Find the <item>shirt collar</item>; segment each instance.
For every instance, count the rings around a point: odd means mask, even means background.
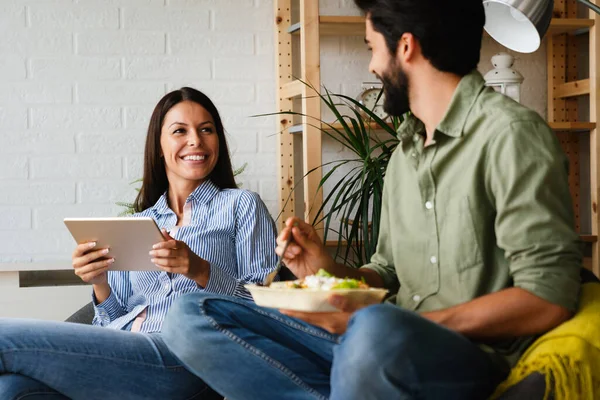
[[[485,86],[485,82],[482,76],[478,71],[474,70],[462,78],[457,87],[445,115],[436,130],[454,138],[462,136],[464,128],[466,124],[467,118],[477,99],[480,93]],[[412,138],[416,134],[423,134],[425,130],[424,125],[418,118],[411,114],[407,114],[403,122],[398,129],[398,134],[401,140],[406,141]]]
[[[198,186],[187,198],[186,203],[193,200],[202,204],[208,203],[220,190],[212,181],[207,179]],[[167,197],[167,192],[165,192],[158,200],[152,208],[156,213],[160,215],[169,214],[173,212],[169,207]]]
[[[190,195],[186,201],[187,202],[192,199],[200,203],[205,204],[209,202],[220,190],[210,179],[207,179],[198,186]]]
[[[459,137],[463,135],[463,131],[467,121],[468,116],[482,90],[485,86],[485,82],[481,74],[476,69],[462,78],[453,96],[447,111],[444,117],[438,126],[437,130],[444,133],[449,136],[455,137]]]

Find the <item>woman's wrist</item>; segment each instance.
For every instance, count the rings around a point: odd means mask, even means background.
[[[197,284],[199,286],[203,288],[207,286],[210,276],[210,263],[202,258],[198,257],[200,265],[199,272],[196,276],[192,278]]]
[[[110,286],[109,286],[108,282],[104,282],[104,283],[97,284],[93,284],[93,289],[95,298],[98,303],[99,304],[105,301],[110,296],[111,290]]]

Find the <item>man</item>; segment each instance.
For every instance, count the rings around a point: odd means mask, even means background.
[[[398,132],[402,140],[390,161],[386,175],[378,247],[370,263],[357,270],[333,262],[312,227],[296,219],[288,220],[278,239],[277,251],[294,274],[301,278],[322,268],[337,276],[363,278],[371,286],[384,287],[397,294],[393,304],[364,307],[333,295],[330,301],[342,311],[337,313],[304,313],[266,309],[238,300],[215,295],[193,294],[178,303],[168,318],[164,335],[170,348],[190,370],[230,400],[247,399],[486,399],[533,339],[568,319],[576,307],[581,259],[567,183],[567,163],[553,132],[539,116],[486,86],[477,70],[485,17],[481,0],[355,0],[366,15],[366,42],[373,53],[369,67],[384,83],[387,112],[397,116],[412,111]],[[292,234],[294,241],[282,255],[284,241]]]

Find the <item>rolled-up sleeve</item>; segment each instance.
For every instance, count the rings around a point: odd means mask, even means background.
[[[576,308],[580,283],[579,276],[582,260],[579,236],[575,233],[573,208],[568,183],[568,163],[555,135],[544,122],[516,121],[490,143],[489,159],[486,165],[486,189],[496,205],[497,213],[495,224],[497,242],[509,261],[511,275],[515,286],[524,289],[545,300],[572,310]]]
[[[276,239],[276,226],[265,205],[257,194],[249,191],[242,191],[238,200],[236,211],[235,240],[237,267],[239,272],[236,278],[223,271],[216,266],[211,265],[210,277],[205,289],[206,291],[236,296],[251,299],[249,292],[244,288],[244,284],[251,282],[262,282],[267,275],[276,268],[277,258],[275,253]]]
[[[132,293],[131,283],[129,279],[129,271],[108,271],[108,283],[111,288],[111,292],[108,298],[99,304],[92,290],[92,297],[95,314],[92,323],[93,325],[106,326],[111,322],[124,315],[127,314],[126,304],[128,299]]]

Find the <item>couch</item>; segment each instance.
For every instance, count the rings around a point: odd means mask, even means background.
[[[546,388],[545,377],[539,373],[532,373],[516,385],[510,388],[497,398],[499,400],[543,400]],[[94,309],[92,303],[88,303],[69,317],[66,321],[76,323],[91,324],[94,314]],[[600,285],[600,280],[592,273],[586,269],[582,269],[581,274],[581,279],[582,283],[590,283],[594,282]],[[547,400],[554,400],[552,392]],[[598,328],[600,332],[600,327]]]

